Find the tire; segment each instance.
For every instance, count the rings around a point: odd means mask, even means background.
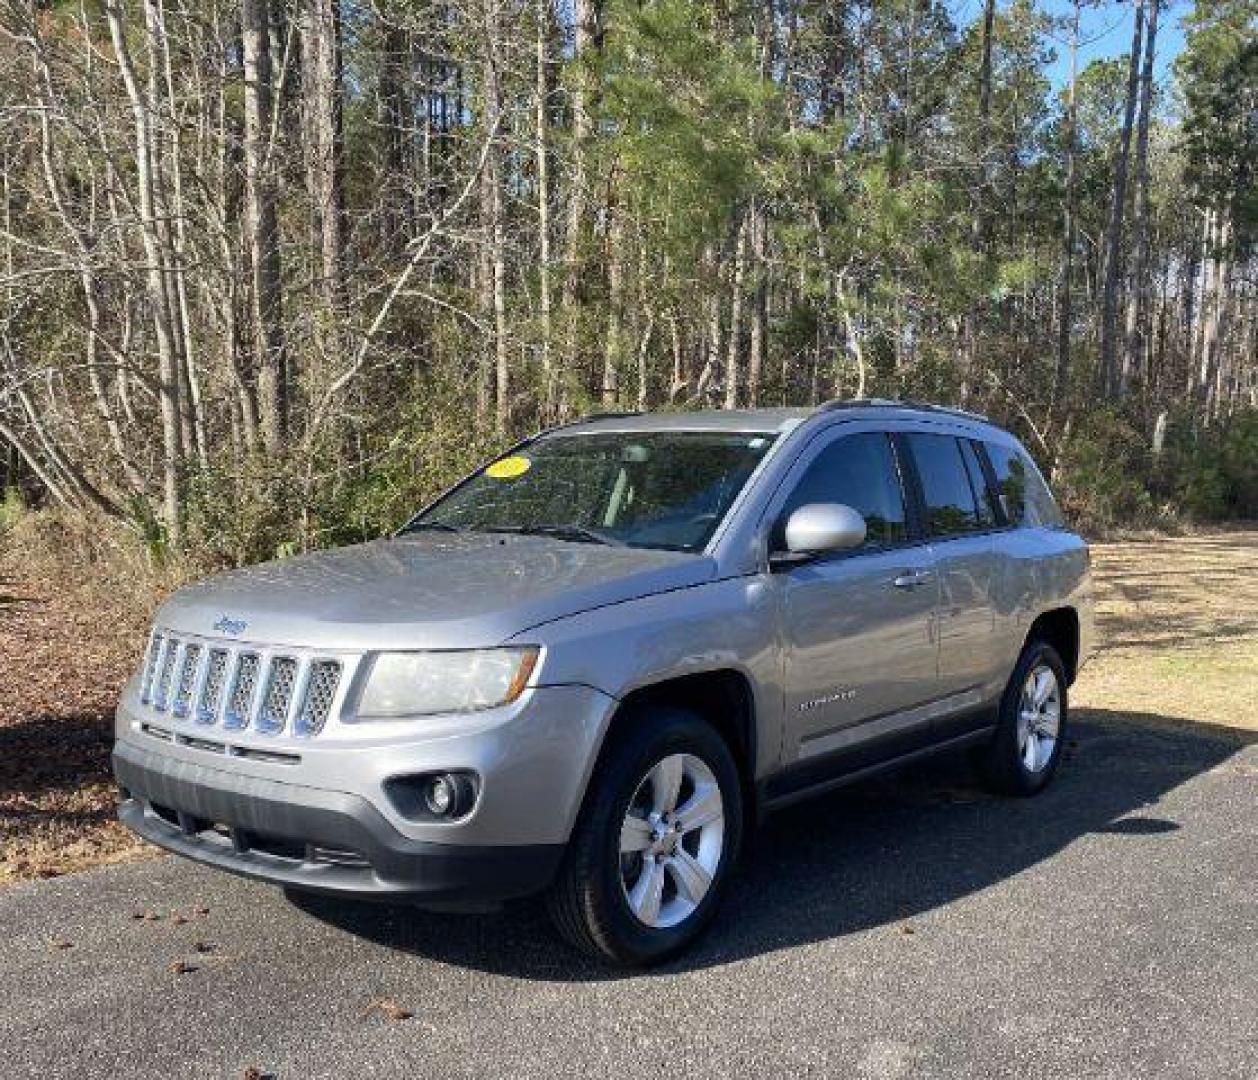
[[[1017,796],[1032,796],[1047,786],[1058,768],[1065,739],[1068,717],[1067,684],[1063,662],[1057,652],[1048,642],[1033,640],[1024,647],[1000,702],[996,733],[979,758],[980,769],[988,786],[998,793]]]
[[[650,706],[627,717],[599,760],[560,870],[548,896],[548,908],[559,931],[571,944],[597,959],[621,966],[644,966],[662,962],[689,946],[712,921],[740,848],[742,829],[742,793],[737,767],[727,744],[711,725],[686,710]],[[670,807],[668,789],[675,791]]]

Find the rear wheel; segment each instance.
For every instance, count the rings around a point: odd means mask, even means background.
[[[1060,656],[1052,646],[1042,641],[1032,641],[1024,648],[1002,698],[996,734],[982,756],[979,764],[990,786],[1003,794],[1032,795],[1048,784],[1060,763],[1068,712],[1066,676]]]
[[[712,919],[741,841],[742,803],[737,767],[725,742],[711,726],[687,711],[653,707],[629,717],[601,760],[563,865],[549,896],[549,908],[560,931],[573,944],[596,957],[626,966],[660,962],[689,945]]]

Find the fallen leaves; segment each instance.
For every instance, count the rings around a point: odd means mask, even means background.
[[[414,1014],[391,998],[378,998],[369,1003],[362,1013],[365,1018],[378,1013],[391,1021],[398,1022],[405,1021],[413,1018]]]
[[[133,858],[147,847],[116,821],[114,786],[108,761],[112,744],[112,710],[142,645],[150,606],[140,590],[119,590],[112,602],[101,599],[102,590],[89,590],[88,584],[49,576],[49,568],[38,569],[18,551],[0,552],[0,591],[8,599],[0,608],[0,882],[56,877],[69,871]]]

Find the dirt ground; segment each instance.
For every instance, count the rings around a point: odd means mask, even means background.
[[[19,552],[0,553],[0,885],[15,880],[55,876],[89,866],[141,857],[152,852],[115,823],[108,762],[112,707],[143,646],[144,620],[129,596],[110,598],[107,592],[23,570]],[[1073,706],[1115,713],[1154,714],[1168,721],[1258,730],[1258,530],[1095,545],[1098,649],[1073,691]]]
[[[1239,531],[1192,536],[1098,544],[1092,547],[1097,609],[1097,651],[1080,676],[1071,700],[1074,706],[1162,715],[1172,720],[1258,731],[1258,531]]]

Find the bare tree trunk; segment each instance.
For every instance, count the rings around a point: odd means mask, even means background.
[[[767,224],[763,208],[758,202],[754,202],[752,209],[751,243],[754,284],[748,361],[747,404],[753,408],[759,406],[760,384],[765,365],[768,336],[768,312],[767,308],[768,274],[766,263],[766,236]]]
[[[1103,389],[1108,396],[1116,396],[1121,390],[1116,353],[1117,349],[1119,292],[1121,276],[1123,230],[1132,129],[1136,107],[1141,48],[1145,20],[1146,0],[1136,0],[1134,33],[1128,68],[1126,97],[1105,236],[1105,258],[1100,345],[1100,366]]]
[[[619,400],[619,380],[623,348],[624,269],[623,265],[625,240],[624,211],[617,204],[616,194],[609,195],[607,210],[608,222],[608,289],[606,334],[600,396],[604,406],[614,406]],[[615,184],[614,172],[611,183]]]
[[[739,400],[742,327],[744,302],[744,287],[746,271],[749,215],[745,214],[739,228],[735,244],[733,271],[731,277],[731,296],[729,334],[727,350],[724,408],[729,409],[736,408]]]
[[[151,105],[143,96],[129,48],[121,10],[117,0],[106,0],[104,8],[119,69],[130,102],[135,128],[136,168],[141,220],[141,233],[147,266],[146,282],[159,356],[159,396],[163,436],[163,516],[172,542],[179,543],[182,538],[182,508],[180,490],[183,444],[182,416],[180,404],[180,366],[177,338],[170,321],[171,306],[164,269],[166,261],[158,228],[152,138],[149,120]]]
[[[549,40],[551,21],[551,0],[536,0],[535,9],[536,30],[535,49],[535,141],[534,152],[537,182],[539,257],[539,294],[541,383],[541,411],[544,422],[548,423],[553,419],[555,393],[552,348],[553,324],[551,266],[551,201],[549,136],[550,72]]]
[[[1051,406],[1055,413],[1065,408],[1069,373],[1071,336],[1073,328],[1072,288],[1075,235],[1075,190],[1076,184],[1078,52],[1081,0],[1074,0],[1069,51],[1070,59],[1070,78],[1067,90],[1064,132],[1065,144],[1065,180],[1062,215],[1062,258],[1060,274],[1058,305],[1059,309],[1055,372]]]
[[[506,431],[509,414],[509,366],[506,315],[506,282],[505,217],[503,198],[502,153],[499,129],[502,123],[503,94],[502,85],[502,33],[500,0],[484,0],[485,32],[484,83],[486,136],[491,143],[483,175],[482,206],[488,225],[489,280],[483,284],[490,301],[494,341],[493,392],[495,430],[499,435]]]
[[[301,33],[303,94],[302,101],[307,183],[310,199],[313,248],[319,253],[317,342],[325,358],[340,355],[340,324],[343,317],[344,205],[342,106],[342,64],[340,0],[305,0]]]
[[[288,416],[288,361],[282,322],[281,268],[272,153],[270,138],[274,110],[270,42],[269,0],[241,0],[241,14],[244,64],[245,168],[245,228],[250,259],[252,340],[258,370],[261,424],[264,441],[270,449],[278,448],[287,440]]]
[[[1127,393],[1133,373],[1138,370],[1144,341],[1144,327],[1148,311],[1149,297],[1148,262],[1150,205],[1148,147],[1152,102],[1153,70],[1159,8],[1159,0],[1147,0],[1149,8],[1143,63],[1140,79],[1139,111],[1136,139],[1132,233],[1134,242],[1126,320],[1125,345],[1120,374],[1120,393]]]
[[[991,147],[990,126],[992,79],[992,44],[996,6],[995,0],[985,0],[982,25],[981,54],[978,81],[978,96],[979,116],[977,172],[971,232],[973,250],[982,250],[985,244],[985,228],[984,209],[987,203],[985,195],[988,184],[988,169],[985,157]]]
[[[574,0],[575,35],[571,92],[572,124],[572,143],[564,261],[564,280],[561,300],[566,322],[565,360],[566,374],[571,379],[578,361],[580,322],[580,296],[586,238],[589,227],[589,154],[594,131],[592,110],[595,96],[595,82],[589,70],[601,48],[602,40],[601,14],[602,0]]]

